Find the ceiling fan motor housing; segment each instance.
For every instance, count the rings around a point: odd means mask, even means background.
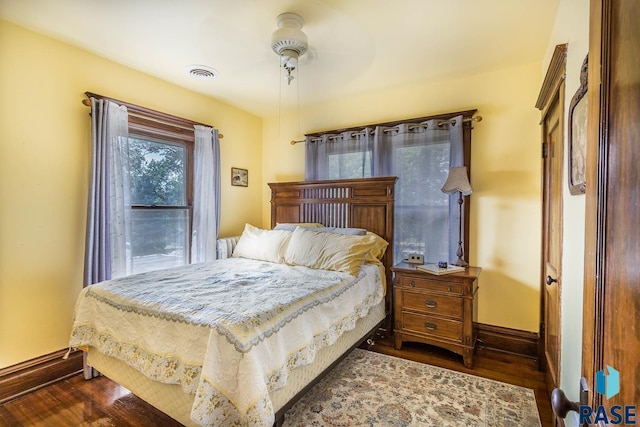
[[[298,14],[288,12],[281,14],[277,18],[278,29],[272,35],[271,43],[273,51],[280,56],[294,57],[297,58],[307,52],[308,46],[308,40],[306,34],[301,29],[304,24],[304,20]]]

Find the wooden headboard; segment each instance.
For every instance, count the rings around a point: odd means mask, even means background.
[[[288,223],[311,222],[320,223],[328,227],[349,227],[364,228],[384,238],[389,244],[382,262],[385,266],[387,283],[386,302],[387,314],[391,308],[391,289],[392,281],[390,268],[393,262],[394,202],[394,188],[397,177],[377,177],[373,178],[273,183],[268,184],[271,189],[271,225],[272,229],[278,223]]]

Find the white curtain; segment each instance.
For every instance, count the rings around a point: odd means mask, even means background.
[[[128,114],[125,106],[118,106],[110,101],[109,106],[109,115],[113,118],[110,122],[110,160],[109,164],[110,170],[110,212],[111,264],[111,277],[114,278],[126,276],[132,274],[131,225],[130,169],[129,164],[128,121]]]
[[[359,132],[347,132],[337,135],[326,135],[316,138],[307,138],[305,146],[305,180],[361,178],[372,176],[397,176],[395,199],[394,263],[400,262],[410,253],[424,253],[426,262],[455,261],[458,236],[458,213],[457,196],[450,196],[440,191],[446,179],[450,167],[463,165],[463,146],[462,115],[448,122],[432,120],[422,123],[405,123],[392,127],[377,126],[373,129],[366,128]]]
[[[218,131],[210,127],[195,125],[194,170],[194,198],[191,255],[191,263],[208,262],[216,259],[216,241],[219,229],[220,211],[220,160]]]

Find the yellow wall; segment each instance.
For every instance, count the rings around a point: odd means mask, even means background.
[[[481,266],[478,322],[537,332],[539,315],[539,278],[541,226],[541,173],[539,111],[534,107],[542,81],[540,73],[541,63],[537,62],[496,72],[457,77],[439,81],[419,82],[396,87],[382,88],[376,92],[349,96],[341,101],[301,108],[300,127],[303,133],[472,109],[476,109],[485,120],[474,125],[472,140],[472,169],[471,182],[475,192],[471,195],[470,264]],[[267,118],[264,122],[263,160],[264,182],[300,180],[304,177],[304,144],[290,145],[289,140],[299,138],[297,113],[283,113],[282,117]],[[264,226],[270,225],[269,192],[265,183],[264,194]]]
[[[75,299],[82,286],[85,226],[90,152],[89,147],[90,132],[89,109],[80,103],[86,90],[217,126],[225,136],[221,141],[222,191],[221,235],[239,234],[245,222],[259,223],[262,219],[261,207],[262,147],[262,119],[208,97],[186,90],[97,56],[0,20],[0,368],[65,348],[68,344]],[[246,188],[230,186],[230,166],[246,168],[250,171],[250,186]]]
[[[222,175],[222,212],[221,235],[239,234],[245,222],[270,226],[268,182],[304,179],[304,144],[289,145],[290,139],[300,139],[304,133],[476,108],[484,120],[473,127],[470,262],[483,268],[480,283],[478,322],[531,331],[538,331],[541,218],[540,214],[541,174],[539,112],[534,106],[542,80],[542,61],[492,72],[384,88],[375,92],[351,95],[342,101],[302,107],[299,127],[297,113],[283,112],[280,117],[259,118],[211,98],[184,89],[0,20],[0,231],[0,368],[61,349],[67,345],[74,303],[82,282],[86,201],[89,167],[89,110],[80,103],[87,90],[214,125],[226,136],[221,141]],[[230,186],[230,166],[250,169],[250,184],[248,188]],[[567,91],[575,90],[568,79]]]

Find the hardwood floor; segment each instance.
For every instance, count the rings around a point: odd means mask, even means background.
[[[182,425],[103,376],[86,382],[80,374],[6,403],[0,406],[0,426],[41,426],[46,427],[69,426],[116,426],[169,427]],[[473,369],[464,368],[461,356],[423,344],[405,343],[401,351],[395,350],[390,342],[377,342],[375,346],[366,348],[383,353],[441,367],[533,389],[535,393],[543,427],[551,427],[552,414],[543,374],[537,370],[535,361],[523,357],[482,349],[477,349]]]

